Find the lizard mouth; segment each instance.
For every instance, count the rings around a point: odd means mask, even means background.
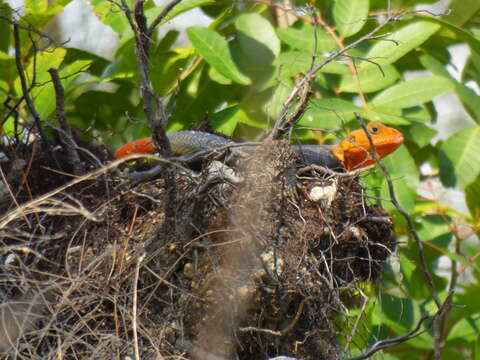
[[[380,145],[386,145],[390,144],[393,146],[399,146],[404,143],[404,138],[402,134],[399,135],[394,137],[381,139],[375,139],[375,143],[376,141],[375,147],[377,147]]]
[[[400,134],[399,136],[395,137],[394,141],[400,144],[402,144],[404,142],[404,138],[403,135]]]

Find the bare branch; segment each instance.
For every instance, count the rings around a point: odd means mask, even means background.
[[[20,78],[22,90],[23,95],[27,104],[27,106],[34,119],[35,125],[36,126],[41,138],[44,145],[48,145],[46,137],[41,126],[41,121],[40,116],[37,111],[30,96],[30,89],[28,88],[24,71],[21,61],[22,57],[21,52],[20,38],[19,31],[19,23],[13,23],[14,42],[15,50],[15,60],[18,73]]]
[[[391,22],[398,21],[400,17],[405,14],[401,13],[399,14],[390,14],[386,20],[370,32],[343,48],[332,53],[316,65],[312,66],[311,70],[307,72],[302,80],[296,85],[283,105],[281,113],[272,130],[267,137],[268,140],[272,140],[277,139],[286,134],[289,130],[301,116],[306,108],[306,106],[298,105],[293,113],[289,115],[289,109],[292,104],[299,95],[299,94],[310,93],[309,88],[315,79],[317,72],[324,66],[353,48],[354,48],[365,41],[378,38],[378,32]],[[306,103],[310,100],[311,94],[307,96],[300,95],[300,103],[304,102]]]
[[[441,358],[440,346],[442,333],[440,323],[441,311],[444,307],[448,308],[450,301],[448,296],[444,303],[441,302],[434,284],[432,276],[428,268],[423,248],[423,244],[415,228],[413,221],[410,216],[401,206],[396,198],[393,183],[389,173],[384,164],[382,163],[374,145],[370,134],[365,124],[357,112],[355,115],[358,121],[367,135],[370,145],[373,150],[373,155],[375,160],[379,165],[387,181],[390,195],[390,200],[397,210],[405,219],[411,235],[414,239],[417,247],[420,261],[420,268],[426,280],[432,295],[432,297],[439,310],[438,315],[433,318],[433,329],[435,341],[434,353],[435,359],[440,360]],[[450,294],[453,294],[453,288]]]
[[[359,114],[355,112],[357,120],[365,132],[372,148],[374,158],[382,170],[387,181],[390,195],[390,200],[400,214],[406,219],[409,230],[417,245],[420,260],[421,270],[427,281],[432,294],[432,296],[438,308],[440,308],[442,304],[439,298],[431,275],[427,265],[423,249],[423,245],[421,240],[410,216],[402,207],[396,198],[395,191],[391,177],[385,166],[382,162],[373,142],[371,135]]]
[[[73,133],[70,125],[67,120],[66,116],[64,100],[64,90],[59,77],[58,71],[55,67],[48,70],[51,76],[55,91],[56,105],[56,116],[59,123],[64,132],[64,136],[60,136],[60,139],[63,144],[68,155],[68,159],[73,169],[73,173],[76,175],[82,174],[84,170],[78,153],[76,150],[77,146],[73,138]]]
[[[379,341],[374,344],[368,351],[361,355],[352,358],[344,359],[347,360],[363,360],[369,358],[377,352],[384,349],[404,342],[417,336],[423,332],[420,329],[422,325],[429,317],[428,315],[424,315],[418,322],[416,327],[409,332],[404,335],[389,339]]]
[[[420,319],[415,328],[410,331],[404,335],[389,339],[379,341],[374,344],[368,351],[361,355],[352,358],[344,359],[347,360],[363,360],[369,358],[377,352],[386,348],[397,345],[415,337],[432,327],[432,322],[434,327],[440,317],[442,317],[446,309],[449,305],[451,301],[454,291],[450,291],[447,296],[444,302],[440,304],[440,306],[437,311],[433,316],[433,321],[429,324],[425,330],[420,330],[422,324],[430,317],[427,315],[425,315]]]
[[[173,0],[168,4],[167,4],[160,14],[156,17],[152,23],[148,28],[147,32],[147,36],[150,38],[152,34],[155,29],[160,23],[176,5],[180,3],[183,0]]]
[[[150,38],[143,6],[145,0],[136,0],[133,15],[125,0],[122,0],[122,9],[124,12],[135,36],[135,46],[140,77],[140,90],[143,100],[143,109],[151,128],[154,142],[162,155],[169,156],[172,154],[170,144],[165,131],[168,119],[164,105],[161,98],[154,90],[149,77],[149,60]]]

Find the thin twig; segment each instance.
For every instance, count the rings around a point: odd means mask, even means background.
[[[156,17],[148,28],[146,33],[148,37],[150,39],[155,29],[174,7],[182,1],[183,0],[173,0],[168,4],[167,4],[160,14]]]
[[[361,355],[346,359],[344,360],[363,360],[369,358],[377,352],[384,349],[404,342],[417,336],[425,330],[419,331],[422,325],[429,317],[428,315],[424,315],[418,322],[416,327],[404,335],[376,342],[368,351]]]
[[[388,339],[379,341],[372,345],[368,351],[361,355],[352,358],[344,359],[347,360],[363,360],[369,358],[379,351],[404,342],[417,336],[431,328],[433,322],[433,326],[444,313],[453,296],[454,291],[450,291],[447,296],[444,302],[440,306],[437,311],[433,316],[433,320],[424,330],[420,331],[422,324],[430,317],[427,315],[425,315],[420,319],[415,328],[404,335],[393,338]]]
[[[393,182],[389,173],[385,166],[382,162],[374,144],[371,135],[359,114],[355,112],[357,120],[366,134],[372,149],[372,153],[376,163],[379,165],[387,181],[390,195],[390,200],[397,210],[406,220],[409,230],[415,241],[418,249],[420,261],[421,269],[427,281],[432,294],[432,296],[438,308],[442,307],[442,303],[439,298],[431,275],[426,261],[422,242],[416,230],[413,222],[410,216],[402,207],[399,203],[396,197]]]
[[[44,145],[48,146],[48,142],[41,126],[41,121],[40,116],[37,111],[30,96],[30,92],[28,88],[24,71],[21,61],[22,57],[21,52],[20,38],[19,31],[19,23],[13,23],[14,42],[15,52],[15,60],[17,69],[20,79],[22,90],[22,92],[29,110],[34,119],[34,121],[41,138]]]
[[[443,305],[438,296],[433,280],[433,278],[428,268],[425,256],[422,242],[416,230],[413,222],[409,214],[405,211],[396,198],[395,191],[392,180],[388,171],[385,166],[381,161],[372,139],[371,135],[359,114],[355,112],[355,116],[365,132],[369,141],[375,161],[380,167],[387,181],[390,196],[390,200],[397,210],[405,219],[411,235],[414,239],[417,247],[420,261],[420,268],[423,274],[426,279],[434,301],[440,311],[446,303],[446,299]],[[439,321],[441,317],[437,316],[433,318],[433,329],[435,341],[434,355],[436,360],[441,360],[440,343],[441,331]]]
[[[324,66],[345,53],[349,50],[368,40],[379,38],[376,34],[388,24],[399,19],[404,14],[394,14],[389,16],[386,20],[370,32],[343,48],[332,53],[316,65],[312,67],[310,71],[307,72],[302,80],[296,85],[283,105],[281,113],[272,130],[267,137],[268,140],[274,140],[279,138],[288,132],[288,129],[293,126],[296,120],[300,118],[303,112],[306,107],[299,105],[296,108],[299,113],[295,111],[291,114],[288,113],[291,105],[302,91],[309,92],[303,89],[309,86],[315,78],[317,72]],[[311,96],[312,95],[301,97],[301,102],[308,102]]]
[[[132,326],[134,342],[135,359],[140,360],[140,354],[138,344],[137,318],[137,313],[138,291],[138,285],[140,266],[146,254],[142,254],[137,261],[135,269],[133,288],[132,322]]]

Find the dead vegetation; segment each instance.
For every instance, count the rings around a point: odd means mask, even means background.
[[[391,221],[383,209],[369,204],[356,177],[325,172],[320,168],[300,168],[299,160],[283,141],[261,146],[256,155],[236,166],[236,175],[243,180],[233,184],[218,176],[212,179],[212,168],[229,171],[220,160],[202,162],[199,172],[173,167],[166,176],[132,186],[117,174],[115,165],[75,179],[69,185],[69,177],[51,169],[56,167],[43,152],[33,150],[35,146],[5,150],[11,160],[1,165],[8,186],[5,190],[0,253],[1,304],[0,351],[8,350],[10,358],[27,359],[79,358],[206,359],[262,359],[285,354],[301,359],[340,359],[344,349],[336,343],[341,330],[335,325],[336,319],[347,311],[348,305],[357,301],[355,294],[360,282],[376,280],[382,273],[385,262],[395,248]],[[108,159],[103,150],[90,149],[102,162]],[[137,169],[151,166],[139,163]]]

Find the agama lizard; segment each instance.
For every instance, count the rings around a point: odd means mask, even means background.
[[[349,133],[347,138],[334,145],[297,145],[293,146],[303,158],[306,163],[314,164],[334,169],[344,169],[350,171],[372,165],[375,161],[369,139],[362,128]],[[201,151],[212,150],[234,144],[234,141],[215,135],[198,131],[180,131],[167,134],[173,152],[178,155],[193,154]],[[380,159],[396,150],[403,142],[403,134],[395,129],[378,122],[372,122],[366,125]],[[118,159],[129,155],[146,153],[151,154],[156,152],[151,136],[133,141],[122,146],[113,155]]]

